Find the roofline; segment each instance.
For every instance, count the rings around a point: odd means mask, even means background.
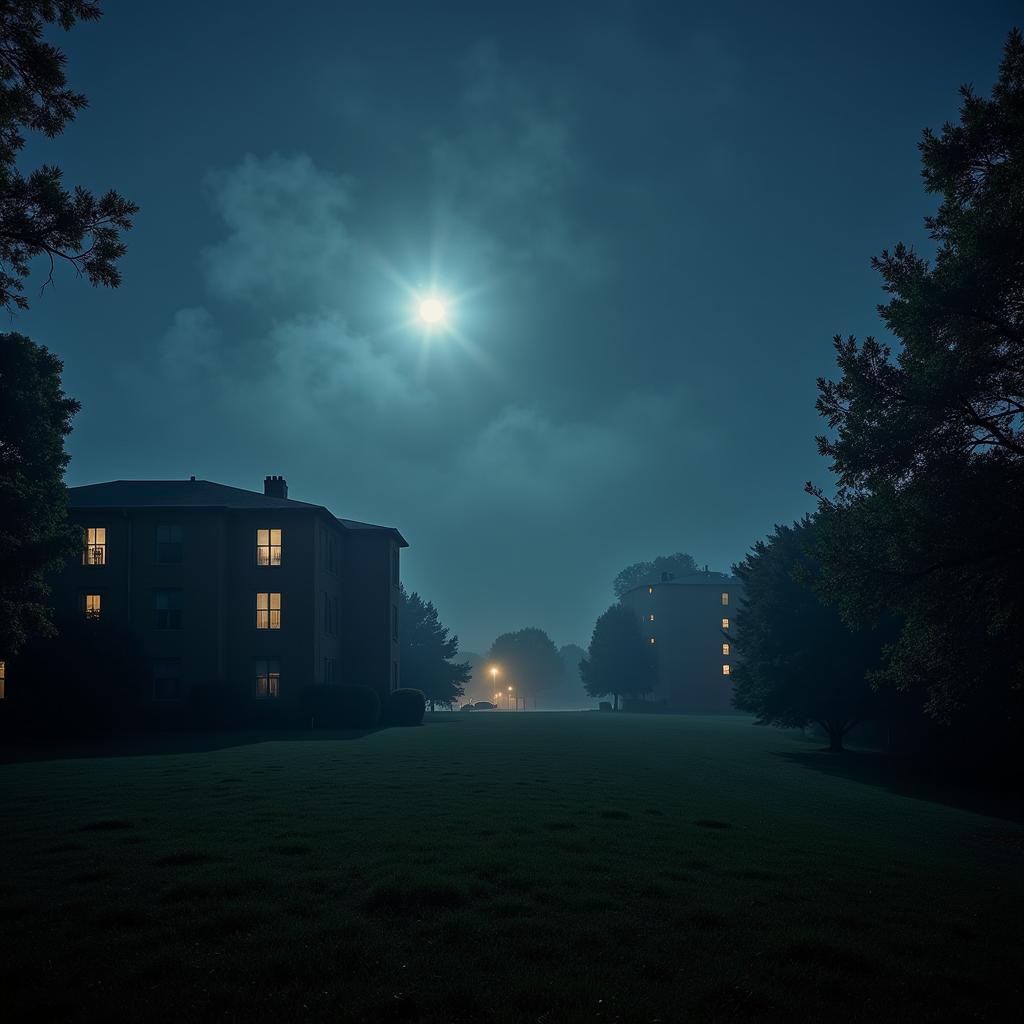
[[[730,575],[716,579],[710,579],[706,581],[698,581],[686,582],[679,580],[654,581],[654,582],[641,584],[626,591],[622,595],[623,598],[634,592],[652,587],[667,586],[709,586],[716,583],[723,584],[730,584],[737,583],[742,585],[742,581],[738,577]]]

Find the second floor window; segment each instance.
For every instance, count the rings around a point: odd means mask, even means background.
[[[729,656],[730,652],[730,647],[729,643],[722,643],[722,656]]]
[[[101,595],[97,594],[86,594],[84,597],[84,611],[86,619],[97,620],[101,617],[101,608],[102,602]]]
[[[182,628],[181,590],[164,590],[154,592],[155,628],[160,629],[178,629]]]
[[[282,564],[282,529],[257,529],[257,565],[264,566],[278,566]]]
[[[172,524],[161,524],[156,526],[156,562],[167,564],[178,563],[182,562],[182,529],[180,525]]]
[[[85,546],[83,552],[83,565],[94,565],[101,566],[106,564],[106,528],[85,528]]]
[[[281,629],[281,594],[261,592],[256,594],[256,629]]]
[[[722,621],[722,627],[721,625],[722,630],[728,631],[730,627],[730,622],[728,618],[722,618],[721,623]]]
[[[723,606],[727,606],[729,603],[729,595],[726,591],[721,594],[721,602]]]

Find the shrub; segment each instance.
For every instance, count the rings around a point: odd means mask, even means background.
[[[413,726],[422,724],[425,710],[425,696],[423,692],[417,689],[407,688],[400,688],[390,693],[387,703],[386,718],[388,724],[402,726]]]
[[[381,713],[380,700],[375,690],[364,686],[335,686],[314,685],[305,687],[302,693],[302,706],[305,720],[318,728],[332,728],[353,729],[374,728],[379,724]]]
[[[599,712],[612,712],[612,706],[611,702],[605,701],[601,701],[599,704]]]

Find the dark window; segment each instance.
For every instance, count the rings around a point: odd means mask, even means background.
[[[398,610],[397,606],[392,605],[392,630],[394,639],[398,641],[399,635]]]
[[[181,666],[180,659],[155,659],[153,663],[153,700],[179,700],[181,696]]]
[[[156,562],[167,564],[180,563],[182,559],[182,529],[180,525],[172,524],[159,524],[156,528]]]
[[[156,629],[173,630],[182,628],[181,590],[163,590],[154,592],[155,625]]]
[[[280,663],[278,659],[258,659],[255,663],[255,696],[259,699],[271,699],[280,697]]]

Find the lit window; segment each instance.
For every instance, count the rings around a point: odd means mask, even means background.
[[[276,659],[262,659],[255,662],[256,675],[255,697],[259,699],[278,698],[280,694],[280,662]]]
[[[5,661],[0,660],[0,700],[5,699],[6,664]]]
[[[722,672],[723,676],[730,676],[730,665],[725,663],[722,667]]]
[[[153,663],[153,700],[179,700],[181,695],[181,682],[180,659],[155,659]]]
[[[168,524],[159,524],[156,528],[156,559],[158,563],[169,564],[180,563],[182,559],[182,529],[180,525]]]
[[[281,628],[281,593],[256,593],[256,629],[271,629],[275,630]]]
[[[101,566],[106,564],[106,528],[85,528],[85,546],[83,552],[83,564]]]
[[[730,652],[730,647],[729,643],[722,643],[722,652],[723,656],[729,656]]]
[[[257,529],[257,564],[261,566],[278,566],[282,564],[282,529]]]
[[[720,621],[722,621],[722,629],[728,631],[729,627],[730,620],[728,618],[724,618]]]
[[[84,611],[87,619],[99,619],[101,614],[101,595],[97,594],[86,594],[84,597]]]
[[[653,594],[653,586],[648,585],[648,592],[649,594]]]
[[[721,602],[723,606],[727,606],[729,603],[729,595],[727,592],[723,592],[721,596]]]
[[[648,621],[653,622],[655,621],[655,614],[651,612],[648,616]]]
[[[656,642],[656,638],[654,636],[650,636],[652,637],[649,637],[649,644],[653,646]]]
[[[181,590],[163,590],[154,592],[155,628],[163,630],[174,630],[182,628]]]

